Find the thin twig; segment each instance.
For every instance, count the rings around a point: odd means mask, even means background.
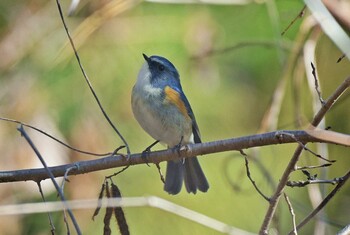
[[[105,180],[108,179],[110,179],[115,176],[123,172],[127,169],[128,169],[130,165],[126,165],[126,166],[117,172],[113,174],[106,176],[105,175]]]
[[[325,198],[314,210],[299,223],[296,227],[297,231],[298,230],[304,226],[306,224],[319,212],[323,209],[336,194],[345,184],[346,182],[350,177],[350,171],[348,171],[344,176],[339,179],[341,179],[337,185]],[[291,235],[292,234],[292,230],[289,234]]]
[[[51,213],[49,212],[47,212],[48,217],[51,229],[51,234],[54,235],[55,233],[55,227],[52,220]],[[41,185],[40,181],[38,181],[37,184],[40,194],[42,198],[43,202],[46,202],[45,196],[44,196]]]
[[[283,44],[269,41],[248,41],[246,42],[239,42],[233,45],[227,47],[214,49],[207,51],[204,53],[198,55],[194,55],[189,59],[193,60],[196,60],[201,59],[215,55],[222,54],[237,50],[242,48],[249,47],[257,46],[260,47],[264,47],[268,48],[269,47],[273,48],[278,47],[285,50],[289,50],[290,48],[287,44]]]
[[[332,165],[331,163],[327,163],[325,164],[314,166],[310,166],[296,167],[295,171],[296,170],[300,170],[311,169],[319,168],[328,167]]]
[[[305,4],[299,13],[290,23],[283,31],[281,34],[282,37],[296,21],[304,16],[306,7],[306,6]]]
[[[67,212],[65,208],[63,211],[63,215],[65,215],[63,217],[64,223],[66,227],[67,235],[68,235],[72,234],[70,233],[70,229],[69,224],[67,218],[67,214],[66,216]]]
[[[321,155],[316,153],[310,149],[304,144],[300,141],[294,136],[292,136],[294,135],[289,133],[285,133],[282,131],[279,133],[282,135],[287,135],[295,139],[296,142],[300,144],[299,145],[303,147],[303,149],[309,152],[315,156],[325,161],[332,163],[336,162],[336,160],[330,160],[321,156]]]
[[[315,85],[315,89],[318,95],[319,101],[320,99],[321,104],[324,104],[324,100],[322,99],[321,92],[319,87],[319,83],[315,67],[313,63],[311,61],[312,73],[312,74],[314,78]]]
[[[158,170],[158,172],[160,176],[161,181],[165,184],[165,179],[161,171],[161,167],[160,167],[159,163],[155,163],[156,166]]]
[[[80,68],[84,78],[98,105],[100,109],[107,121],[120,138],[123,142],[126,147],[127,151],[127,155],[129,159],[130,155],[130,149],[127,142],[116,127],[112,122],[107,114],[104,109],[98,97],[95,92],[89,79],[84,69],[80,60],[80,58],[76,49],[72,38],[70,34],[63,15],[62,9],[60,4],[60,0],[56,0],[57,5],[60,16],[61,19],[65,30],[69,40]]]
[[[80,150],[67,144],[50,134],[36,127],[17,120],[12,119],[3,117],[0,117],[0,121],[1,120],[14,123],[19,124],[23,126],[27,127],[36,131],[50,138],[68,148],[76,152],[89,155],[96,156],[106,156],[112,154],[110,153],[94,153],[82,150]]]
[[[306,170],[302,170],[302,173],[307,176],[308,181],[309,180],[313,180],[317,179],[317,174],[313,175],[312,176],[310,172]]]
[[[68,175],[70,171],[74,169],[78,169],[78,165],[77,165],[67,168],[63,177],[62,185],[61,186],[62,192],[64,192],[64,190],[65,182],[69,182]]]
[[[255,182],[251,177],[250,171],[249,168],[249,163],[247,158],[247,154],[244,153],[243,150],[240,150],[240,153],[244,156],[245,160],[245,162],[246,172],[247,176],[253,185],[256,190],[265,200],[269,202],[270,199],[265,195],[262,192],[257,186]]]
[[[342,181],[342,178],[335,178],[331,180],[309,179],[311,180],[301,181],[287,181],[287,183],[286,185],[290,187],[303,187],[310,184],[330,184],[334,185]]]
[[[338,58],[337,63],[340,63],[346,56],[346,54],[344,54]]]
[[[308,32],[312,26],[303,21],[300,27],[302,29],[298,36],[294,42],[293,47],[290,54],[282,76],[275,87],[272,95],[270,103],[264,114],[259,127],[258,133],[264,132],[268,130],[273,130],[277,129],[278,118],[282,105],[283,98],[285,95],[287,88],[288,81],[290,80],[290,74],[293,74],[294,68],[295,68],[300,56],[302,53],[302,49],[307,38],[309,34]]]
[[[350,84],[350,77],[347,77],[340,85],[328,99],[324,104],[319,111],[315,116],[312,121],[311,124],[312,127],[316,127],[321,121],[325,115],[334,104],[345,91],[349,88]]]
[[[30,138],[25,131],[22,125],[18,128],[18,129],[23,137],[24,137],[35,153],[41,162],[54,185],[62,201],[62,202],[66,204],[66,200],[62,191],[55,179],[55,178],[51,171],[48,167],[45,161],[36,147]],[[71,210],[66,206],[69,215],[71,219],[76,231],[78,235],[82,234],[75,218]]]
[[[62,192],[64,192],[64,190],[65,182],[69,182],[68,175],[71,170],[79,168],[76,166],[78,165],[74,166],[73,166],[67,169],[65,173],[62,181],[61,188]],[[69,223],[68,223],[66,210],[64,208],[63,213],[63,219],[66,226],[67,234],[70,234],[70,230]]]
[[[286,193],[282,193],[284,194],[284,197],[286,201],[290,212],[292,216],[293,230],[293,234],[296,235],[297,235],[296,223],[295,214],[293,208],[289,199],[289,198]]]

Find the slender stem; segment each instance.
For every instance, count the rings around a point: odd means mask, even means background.
[[[13,123],[19,124],[23,126],[27,127],[36,131],[46,136],[68,148],[76,152],[78,152],[84,154],[96,156],[106,156],[112,154],[110,153],[94,153],[78,149],[67,144],[50,134],[34,126],[17,120],[3,117],[0,117],[0,120]]]
[[[349,171],[340,179],[342,179],[337,185],[325,198],[314,210],[297,225],[296,228],[298,230],[301,228],[311,220],[317,213],[321,211],[336,194],[345,184],[346,182],[350,177],[350,171]],[[288,234],[293,234],[293,231],[292,231]]]
[[[60,197],[66,208],[74,226],[76,231],[78,235],[82,234],[79,227],[77,222],[72,212],[69,208],[66,202],[66,200],[62,191],[55,179],[55,177],[52,173],[50,169],[48,167],[45,161],[38,150],[25,131],[22,125],[18,129],[23,137],[24,137],[35,153],[41,162],[54,185]]]
[[[93,95],[99,107],[107,121],[120,138],[123,142],[126,147],[128,158],[130,155],[130,150],[128,145],[125,139],[121,134],[114,124],[112,122],[107,114],[104,109],[98,97],[95,92],[89,79],[83,67],[76,49],[72,38],[70,34],[64,18],[61,6],[59,0],[56,0],[56,1],[60,16],[70,43],[73,49],[76,58],[80,68],[85,80],[89,87],[89,88]]]

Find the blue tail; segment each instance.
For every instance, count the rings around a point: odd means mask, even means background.
[[[181,190],[183,181],[185,181],[185,186],[188,193],[192,193],[196,194],[197,190],[204,192],[208,191],[209,185],[205,176],[202,170],[198,160],[195,156],[191,158],[188,158],[184,161],[181,159],[174,161],[168,161],[167,164],[166,178],[165,181],[164,190],[170,194],[178,194]]]

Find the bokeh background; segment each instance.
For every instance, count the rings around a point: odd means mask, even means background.
[[[342,54],[317,26],[308,27],[309,12],[295,22],[282,37],[281,33],[299,13],[303,7],[303,1],[239,1],[243,4],[222,5],[206,4],[167,4],[144,2],[102,0],[81,2],[71,17],[67,17],[70,1],[61,1],[67,23],[77,47],[83,65],[107,113],[126,139],[133,153],[142,152],[153,140],[141,128],[133,117],[130,105],[131,90],[144,59],[141,54],[166,56],[179,70],[183,87],[195,113],[204,142],[247,135],[279,129],[296,129],[306,127],[313,115],[311,94],[305,76],[305,70],[310,71],[303,63],[303,50],[306,39],[313,39],[316,44],[315,62],[318,73],[323,97],[327,98],[350,73],[349,60],[336,61]],[[0,2],[0,116],[32,124],[77,148],[98,153],[112,151],[122,143],[105,120],[85,82],[70,46],[54,1],[15,1]],[[263,220],[268,204],[254,189],[246,176],[243,157],[235,151],[199,157],[210,184],[210,191],[189,196],[184,189],[177,197],[165,194],[155,166],[134,166],[114,179],[125,197],[155,195],[247,231],[257,232]],[[131,234],[220,234],[211,229],[155,208],[143,207],[139,208],[124,208]],[[260,189],[270,196],[294,151],[296,144],[252,148],[246,151],[250,158],[250,170]],[[40,167],[33,152],[18,132],[15,124],[2,121],[0,125],[1,170]],[[49,234],[50,229],[46,213],[3,217],[0,221],[0,234]],[[325,234],[333,234],[350,222],[349,187],[345,186],[318,218],[325,225]],[[104,176],[119,170],[114,169],[71,177],[65,188],[66,197],[70,199],[86,199],[97,198]],[[75,153],[40,134],[27,130],[50,166],[94,158]],[[41,201],[36,182],[0,184],[0,205]],[[350,100],[347,92],[326,116],[326,125],[339,132],[350,133]],[[309,172],[329,179],[344,175],[349,167],[349,148],[328,145],[329,157],[338,161],[326,171],[316,169]],[[298,222],[313,209],[310,188],[289,188],[285,191],[290,197]],[[92,221],[93,210],[74,211],[84,234],[101,234],[103,230],[103,212]],[[279,114],[271,126],[264,126],[262,120],[270,105],[274,91],[283,78],[286,85],[281,89],[284,96]],[[286,202],[281,199],[271,233],[285,234],[292,229],[291,218]],[[324,164],[308,153],[304,153],[298,166]],[[57,234],[66,234],[61,213],[53,213]],[[43,182],[43,189],[48,200],[59,200],[49,182]],[[313,234],[320,224],[313,221],[301,230],[301,234]],[[325,185],[319,189],[323,198],[334,186]],[[292,174],[292,180],[305,180],[305,176],[299,171]],[[317,150],[316,145],[309,144],[310,148]],[[115,225],[113,234],[119,233]],[[165,148],[159,145],[155,149]]]

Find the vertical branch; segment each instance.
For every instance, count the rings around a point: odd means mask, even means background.
[[[50,212],[46,213],[48,214],[48,217],[51,229],[51,234],[54,235],[55,233],[55,227],[52,220],[51,214]],[[37,183],[41,197],[42,197],[43,202],[46,202],[45,197],[42,190],[41,184],[42,183],[38,182]]]
[[[292,216],[293,232],[292,230],[293,234],[293,235],[297,235],[296,222],[295,218],[295,214],[293,208],[289,199],[289,198],[286,193],[284,193],[284,197],[286,201],[290,212]]]
[[[315,54],[316,56],[316,44],[320,36],[321,31],[316,31],[315,33],[311,34],[309,40],[305,43],[304,50],[304,65],[307,72],[306,73],[307,82],[310,92],[312,96],[312,102],[313,112],[315,115],[320,108],[321,108],[324,103],[321,93],[321,89],[320,84],[318,77],[316,68],[312,61],[316,61]],[[314,209],[322,200],[322,193],[325,188],[323,185],[312,185],[307,188],[310,200]],[[314,234],[322,235],[326,233],[326,223],[322,219],[318,218],[315,223],[314,228]],[[316,146],[318,153],[328,159],[328,148],[326,144],[321,144],[317,143]],[[319,123],[319,128],[324,129],[326,128],[326,120],[325,118]],[[326,178],[327,172],[327,168],[320,169],[322,179],[323,178]],[[325,212],[321,217],[326,217]],[[311,63],[311,72],[310,69],[310,61]]]

